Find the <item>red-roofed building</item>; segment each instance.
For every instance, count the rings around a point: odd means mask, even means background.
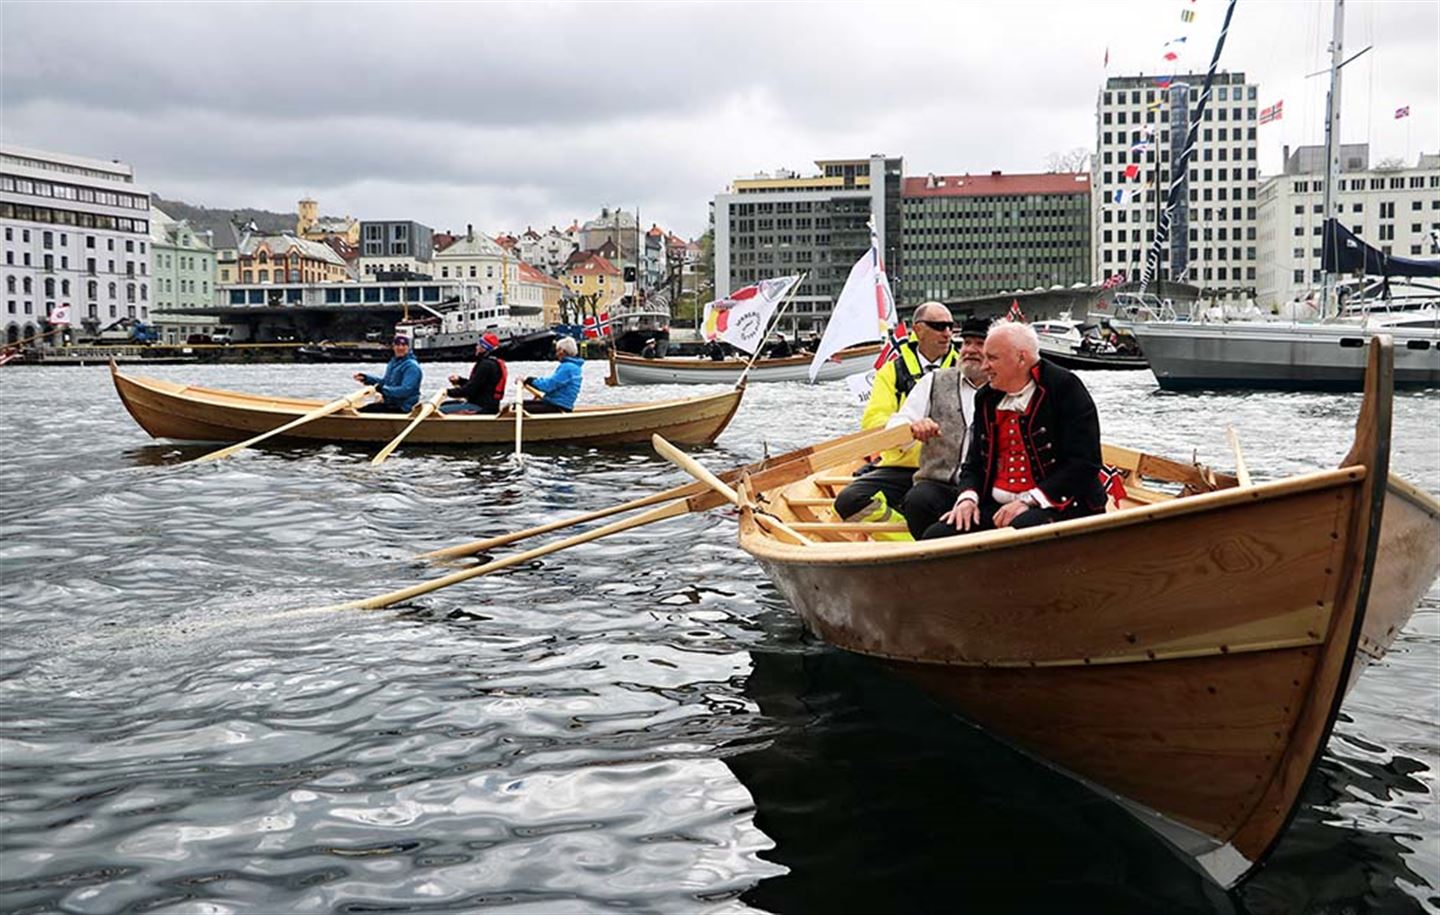
[[[895,293],[905,306],[931,300],[948,301],[1010,290],[1089,284],[1091,251],[1090,176],[1086,173],[1005,174],[995,171],[979,175],[905,177],[902,187],[904,272]]]
[[[519,277],[516,290],[511,302],[517,304],[537,305],[543,309],[543,322],[547,327],[561,322],[561,303],[567,292],[568,287],[560,281],[529,264],[522,261],[517,263]]]
[[[595,296],[595,307],[602,309],[617,303],[623,293],[622,272],[607,259],[595,253],[588,253],[574,257],[566,269],[564,280],[576,296]]]

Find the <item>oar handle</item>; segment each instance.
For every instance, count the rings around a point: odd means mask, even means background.
[[[723,496],[734,505],[740,506],[742,501],[738,493],[697,461],[685,454],[658,434],[653,434],[651,442],[658,453]]]

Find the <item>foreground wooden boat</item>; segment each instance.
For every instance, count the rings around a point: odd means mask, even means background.
[[[321,400],[271,397],[188,385],[120,373],[112,363],[112,378],[120,399],[137,423],[154,437],[184,441],[237,442],[275,428],[324,404]],[[712,443],[730,422],[743,397],[743,388],[697,397],[611,406],[581,406],[571,413],[526,415],[523,424],[524,444],[556,443],[603,446],[645,443],[655,434],[689,445]],[[327,416],[298,427],[276,440],[325,443],[342,442],[385,444],[409,425],[409,415],[360,414],[348,411]],[[514,445],[515,423],[508,411],[500,416],[437,416],[425,418],[406,439],[407,445]]]
[[[1227,888],[1242,880],[1268,853],[1293,816],[1306,778],[1323,752],[1347,689],[1367,663],[1381,658],[1440,571],[1440,501],[1388,475],[1393,361],[1389,338],[1376,338],[1354,443],[1338,468],[1250,486],[1200,467],[1108,446],[1105,459],[1124,470],[1129,498],[1105,515],[1022,531],[999,531],[918,543],[870,542],[871,535],[896,526],[838,523],[828,506],[852,467],[837,465],[767,491],[762,481],[741,514],[740,545],[757,558],[811,630],[838,647],[882,660],[985,729],[1121,802]]]
[[[612,351],[610,357],[611,371],[605,382],[610,385],[665,384],[736,384],[748,360],[734,358],[718,361],[705,358],[674,358],[650,359]],[[759,359],[746,377],[747,382],[808,381],[812,355],[805,354],[777,359]],[[825,363],[817,373],[817,381],[836,380],[870,370],[881,348],[878,344],[843,349],[834,359]]]

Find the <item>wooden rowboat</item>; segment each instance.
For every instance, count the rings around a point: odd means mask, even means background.
[[[1204,468],[1110,446],[1104,458],[1124,471],[1129,498],[1104,515],[1019,531],[996,531],[918,543],[869,541],[889,526],[837,522],[828,507],[852,467],[836,465],[780,486],[741,484],[740,545],[756,557],[812,631],[838,647],[882,660],[978,725],[1119,801],[1227,888],[1239,882],[1264,859],[1293,816],[1305,781],[1325,747],[1346,691],[1366,664],[1382,657],[1440,570],[1440,501],[1388,474],[1394,357],[1389,339],[1376,337],[1354,443],[1338,468],[1250,486]]]
[[[320,400],[272,397],[175,383],[157,379],[122,374],[112,365],[112,378],[121,401],[137,423],[155,438],[189,441],[224,442],[240,441],[277,427],[325,404]],[[734,416],[743,395],[743,388],[698,397],[606,406],[581,406],[571,413],[526,415],[523,424],[524,444],[555,443],[606,446],[645,443],[656,433],[678,442],[695,445],[712,443]],[[508,411],[499,416],[434,416],[422,420],[406,439],[407,445],[513,445],[516,425]],[[388,443],[410,423],[408,414],[365,414],[346,411],[319,418],[283,435],[287,441]]]
[[[611,372],[605,381],[609,385],[665,384],[736,384],[748,360],[734,358],[718,361],[705,358],[674,358],[652,359],[611,351]],[[746,377],[747,382],[796,381],[808,382],[812,355],[803,354],[777,359],[759,359]],[[879,343],[843,350],[822,366],[817,375],[817,381],[836,380],[870,370],[880,350]]]

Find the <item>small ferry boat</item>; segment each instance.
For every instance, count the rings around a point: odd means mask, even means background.
[[[611,351],[611,372],[606,381],[610,385],[663,384],[736,384],[748,362],[748,357],[717,360],[690,357],[668,358],[647,358]],[[780,358],[758,359],[746,376],[746,382],[809,381],[809,370],[813,357],[810,353]],[[820,368],[816,381],[836,380],[868,371],[872,368],[881,348],[878,343],[843,350]]]

